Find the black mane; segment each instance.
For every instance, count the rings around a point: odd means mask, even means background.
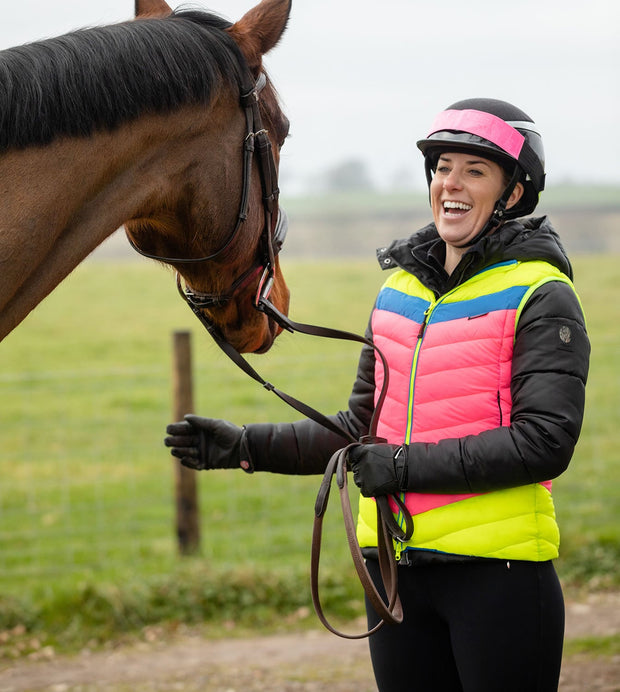
[[[77,31],[55,38],[10,49],[0,52],[0,150],[47,144],[60,136],[87,136],[96,131],[110,130],[145,113],[167,112],[184,104],[209,102],[214,89],[224,81],[236,86],[244,81],[245,62],[234,40],[224,30],[231,24],[215,15],[194,11],[183,11],[161,20],[140,20]]]

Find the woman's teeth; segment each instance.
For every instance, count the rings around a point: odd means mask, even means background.
[[[452,201],[445,201],[443,204],[444,212],[448,214],[458,214],[466,212],[472,209],[472,206],[462,202]]]

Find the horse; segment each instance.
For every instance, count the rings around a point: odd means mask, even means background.
[[[277,182],[280,149],[288,134],[288,121],[280,107],[276,91],[263,68],[263,56],[278,43],[287,26],[292,0],[263,0],[234,24],[214,14],[190,9],[173,11],[164,0],[135,0],[135,18],[116,24],[89,28],[0,52],[0,340],[4,339],[63,279],[111,234],[124,225],[130,244],[143,254],[174,268],[195,311],[239,352],[266,352],[283,329],[271,315],[256,309],[260,292],[269,292],[273,304],[283,315],[288,313],[289,293],[277,256],[282,237]]]

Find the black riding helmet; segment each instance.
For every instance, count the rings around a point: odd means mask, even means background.
[[[454,103],[438,115],[426,139],[418,140],[417,145],[424,155],[427,180],[430,185],[440,152],[450,151],[473,151],[501,165],[511,180],[496,205],[489,222],[472,243],[496,228],[505,220],[530,214],[535,208],[545,184],[544,151],[541,137],[535,124],[529,116],[517,107],[500,100],[484,98],[473,98]],[[519,202],[510,209],[506,210],[506,204],[518,181],[524,185],[524,192]]]

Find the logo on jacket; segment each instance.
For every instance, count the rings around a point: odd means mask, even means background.
[[[562,342],[566,344],[570,343],[572,339],[572,334],[570,328],[567,326],[562,326],[559,331],[559,336]]]

